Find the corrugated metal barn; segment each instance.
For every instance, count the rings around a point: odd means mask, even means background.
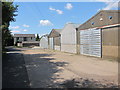
[[[57,50],[61,50],[61,33],[60,35],[61,29],[52,29],[52,30],[49,35],[48,37],[49,39],[48,38],[49,42],[48,40],[49,44],[49,49]]]
[[[72,53],[76,53],[76,29],[80,24],[69,23],[65,25],[61,32],[61,51]]]
[[[118,22],[118,15],[120,12],[119,10],[102,10],[99,12],[94,16],[87,21],[83,24],[78,27],[80,28],[77,28],[77,53],[79,53],[85,55],[100,57],[105,58],[111,58],[118,59],[120,56],[118,54],[120,53],[118,53],[120,45],[118,41],[120,41],[117,39],[120,38],[120,37],[118,37],[118,34],[120,34],[119,30],[120,24],[120,22]]]
[[[43,35],[40,40],[40,47],[44,49],[48,49],[48,35]]]

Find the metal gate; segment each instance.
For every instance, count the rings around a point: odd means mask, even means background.
[[[80,53],[84,55],[94,56],[99,57],[101,57],[101,29],[97,29],[93,28],[92,29],[82,30],[80,32]]]
[[[53,38],[49,38],[50,48],[50,49],[54,49],[54,39]]]

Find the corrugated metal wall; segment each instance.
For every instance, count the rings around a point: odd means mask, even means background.
[[[118,43],[119,41],[119,34],[120,36],[119,28],[117,27],[113,27],[111,28],[106,28],[102,29],[102,54],[103,58],[114,58],[115,59],[120,58],[119,54],[118,56],[119,52],[118,54],[119,48],[120,47]]]
[[[40,47],[41,47],[45,49],[49,48],[48,47],[48,37],[42,37],[40,41]]]
[[[101,29],[88,29],[84,30],[80,30],[80,54],[92,56],[101,57]]]
[[[54,38],[49,38],[49,49],[54,49]]]
[[[60,36],[58,37],[54,37],[54,44],[55,50],[61,50],[61,37]]]
[[[80,54],[80,53],[90,55],[92,46],[98,50],[98,54],[99,58],[101,56],[104,58],[105,57],[110,58],[108,57],[115,58],[119,58],[118,51],[119,53],[118,37],[119,39],[118,34],[118,26],[116,27],[110,25],[116,25],[120,23],[118,22],[119,16],[118,18],[120,11],[118,10],[103,10],[101,11],[92,17],[84,23],[81,25],[80,26],[77,31],[77,53]],[[94,35],[90,36],[91,31],[90,30],[89,35],[84,37],[82,34],[83,32],[84,34],[84,30],[87,34],[86,30],[92,28],[97,28],[95,27],[103,29],[102,30],[101,37],[101,41],[102,41],[101,44],[102,44],[101,47],[102,47],[101,50],[101,55],[100,54],[100,48],[99,50],[100,44],[98,46],[94,45],[96,46],[90,45],[88,44],[92,41],[91,37],[95,36]],[[94,43],[97,41],[99,41],[100,43],[100,39],[96,39],[96,37],[93,37],[97,40]],[[81,38],[86,38],[86,40],[82,40]],[[83,45],[81,44],[86,43]],[[81,34],[78,33],[82,32],[81,33]],[[90,38],[88,39],[88,36]],[[95,50],[94,48],[93,52]],[[107,26],[109,27],[104,27]],[[94,34],[93,32],[92,34]],[[91,39],[90,41],[89,39]],[[80,42],[80,46],[79,44]]]
[[[76,30],[74,26],[72,25],[74,24],[69,24],[67,25],[63,28],[63,29],[61,33],[61,51],[72,53],[76,53]]]

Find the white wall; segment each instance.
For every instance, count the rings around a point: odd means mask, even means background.
[[[55,45],[54,47],[56,48],[54,49],[60,51],[60,46]]]
[[[63,29],[61,33],[61,51],[73,53],[76,53],[76,29],[74,25],[75,24],[67,24]]]
[[[42,37],[40,41],[40,47],[43,47],[41,48],[47,49],[48,47],[48,38],[46,37]]]

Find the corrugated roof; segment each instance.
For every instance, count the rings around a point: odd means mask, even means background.
[[[61,29],[53,29],[59,33],[63,30]]]
[[[52,29],[52,30],[49,35],[49,37],[56,37],[60,36],[60,33],[62,29]]]
[[[14,37],[35,37],[35,34],[14,34]]]

